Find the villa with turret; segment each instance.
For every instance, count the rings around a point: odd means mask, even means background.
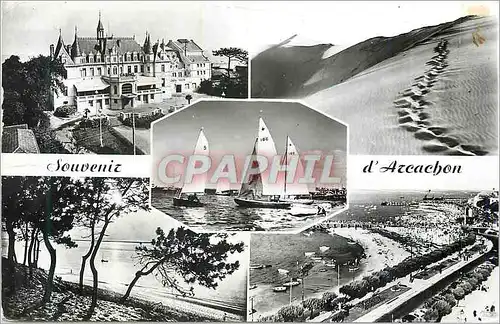
[[[193,40],[183,39],[151,42],[151,36],[147,33],[142,47],[134,37],[117,37],[106,34],[99,14],[99,21],[96,30],[96,37],[79,37],[76,27],[73,41],[71,45],[66,45],[61,34],[56,45],[50,45],[50,54],[52,58],[61,60],[66,69],[67,75],[63,82],[65,86],[63,93],[52,94],[53,109],[65,105],[75,105],[80,113],[89,108],[90,114],[96,114],[102,109],[120,110],[126,108],[130,108],[149,103],[159,103],[175,94],[179,94],[192,92],[198,88],[202,80],[211,78],[211,63],[203,51]]]

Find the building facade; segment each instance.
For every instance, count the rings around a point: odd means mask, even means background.
[[[50,44],[50,54],[53,59],[61,59],[66,69],[67,75],[63,82],[65,86],[63,93],[56,93],[52,94],[53,109],[65,105],[75,105],[78,111],[82,112],[89,108],[91,114],[97,114],[102,108],[116,110],[135,107],[142,104],[159,103],[175,94],[190,93],[198,88],[202,80],[211,79],[211,62],[204,54],[202,49],[192,40],[185,39],[171,40],[167,42],[157,40],[153,45],[150,36],[147,32],[142,46],[136,41],[135,37],[117,37],[106,35],[100,16],[96,30],[96,37],[79,37],[76,27],[73,43],[66,46],[60,32],[56,46]]]

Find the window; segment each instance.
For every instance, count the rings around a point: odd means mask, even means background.
[[[190,88],[190,85],[189,84],[185,84],[185,88],[188,89]]]
[[[138,71],[138,67],[136,64],[134,67],[134,73],[137,73]]]
[[[162,87],[165,87],[165,78],[162,78]]]
[[[151,68],[150,66],[147,66],[147,71],[150,72]]]
[[[112,74],[109,72],[111,71],[109,67],[107,69],[107,75],[108,75]]]
[[[93,100],[91,100],[88,102],[90,107],[93,107]]]
[[[110,63],[108,62],[110,62],[110,58],[108,55],[106,58],[106,62]]]
[[[113,56],[112,61],[115,62],[116,62],[116,56]]]
[[[101,58],[98,54],[96,57],[96,62],[101,62]]]
[[[63,56],[62,61],[63,64],[66,63],[66,57],[65,59]]]
[[[192,88],[195,89],[196,87],[196,83],[192,83]]]
[[[90,75],[93,76],[94,76],[94,68],[90,68]]]
[[[180,77],[182,77],[182,72],[179,72],[178,75]]]
[[[144,67],[142,64],[140,69],[141,73],[144,73]]]
[[[68,96],[68,88],[65,86],[63,86],[63,94],[64,96]]]
[[[131,74],[132,72],[132,67],[130,66],[126,67],[128,68],[128,74]]]
[[[117,85],[113,86],[114,92],[114,94],[117,94],[117,86],[115,86]]]
[[[110,101],[109,99],[105,99],[105,105],[109,105]]]
[[[117,68],[115,65],[113,68],[113,75],[117,75],[118,71],[117,73]]]
[[[68,104],[68,101],[64,101],[63,104]]]
[[[123,66],[120,66],[120,74],[123,74]]]
[[[81,75],[82,77],[86,77],[86,70],[84,67],[81,71]]]
[[[150,98],[153,99],[154,99],[154,94],[150,94]]]
[[[98,76],[102,75],[102,71],[101,67],[98,67],[97,70],[97,74]]]
[[[94,57],[92,56],[89,57],[89,62],[92,63],[94,62]]]
[[[177,76],[175,71],[174,73],[173,71],[172,76],[175,77]]]
[[[119,58],[119,62],[122,62],[123,60],[123,58],[120,54]]]
[[[141,95],[137,96],[137,100],[140,101],[141,101],[141,96],[139,96]]]
[[[163,63],[161,66],[161,72],[165,72],[165,66]]]
[[[113,100],[114,104],[117,104],[119,102],[117,101],[119,100],[115,99]]]
[[[132,85],[131,83],[127,83],[122,85],[122,93],[127,93],[125,94],[132,93]]]

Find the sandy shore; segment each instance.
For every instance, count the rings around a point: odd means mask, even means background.
[[[410,255],[401,244],[379,234],[373,233],[368,230],[363,229],[345,228],[335,228],[334,233],[341,236],[352,239],[362,245],[368,258],[362,261],[364,268],[363,272],[357,276],[361,277],[371,272],[379,271],[387,266],[391,266],[399,263]]]
[[[499,323],[499,297],[500,293],[499,284],[499,267],[497,266],[492,272],[490,276],[484,284],[488,288],[487,292],[476,290],[468,295],[453,308],[451,313],[441,319],[443,323],[471,322],[480,323],[478,322],[491,323]],[[495,307],[495,312],[490,312],[485,310],[486,306],[491,307],[493,304]],[[477,312],[477,317],[474,319],[473,312],[475,309]],[[481,317],[481,321],[477,320]],[[464,313],[461,314],[462,309]]]
[[[359,279],[373,272],[378,271],[387,266],[391,266],[400,262],[410,255],[405,250],[402,245],[392,240],[364,229],[344,228],[337,228],[331,229],[333,233],[358,242],[364,249],[367,258],[360,261],[360,271],[355,275],[354,280]],[[337,285],[337,280],[332,280],[332,288],[313,294],[308,294],[305,298],[321,298],[323,294],[328,291],[338,293],[340,287]],[[273,288],[273,285],[260,285],[250,292],[250,297],[265,294]],[[254,321],[257,321],[259,318],[275,314],[285,305],[280,306],[261,312],[254,313]],[[340,286],[342,286],[354,279],[351,277],[349,278],[341,278],[341,282]],[[293,299],[292,304],[300,304],[300,299]],[[251,302],[247,307],[251,308]],[[301,289],[299,287],[294,289]]]

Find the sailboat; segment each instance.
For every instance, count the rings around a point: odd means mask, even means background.
[[[287,183],[287,178],[288,174],[289,173],[285,172],[284,187],[284,191],[283,195],[279,200],[293,203],[297,203],[305,205],[311,205],[314,201],[311,199],[298,198],[301,196],[310,196],[309,190],[307,184],[294,181],[291,183]],[[284,158],[284,165],[288,165],[288,160],[295,156],[299,156],[298,150],[288,135],[287,140]],[[299,176],[303,176],[304,172],[300,158],[298,158],[296,169],[296,175],[298,172]]]
[[[201,207],[205,205],[201,202],[200,202],[196,194],[204,194],[205,189],[206,185],[206,181],[207,173],[205,173],[194,176],[190,184],[185,182],[177,197],[173,197],[173,202],[174,206],[195,207]],[[203,128],[201,128],[196,144],[194,151],[194,155],[209,155],[209,148],[207,139],[204,134]]]
[[[232,192],[230,188],[230,184],[228,180],[226,179],[222,179],[218,181],[216,190],[215,194],[221,196],[231,196],[232,194]]]
[[[250,176],[248,180],[244,178],[238,197],[234,198],[235,203],[240,207],[255,208],[263,208],[286,209],[291,208],[291,202],[279,201],[279,197],[283,195],[283,186],[280,184],[273,184],[268,182],[268,176],[262,177],[262,172]],[[277,155],[275,145],[269,130],[261,116],[259,119],[259,128],[258,135],[255,141],[249,165],[255,168],[259,167],[257,159],[257,155],[272,158]]]

